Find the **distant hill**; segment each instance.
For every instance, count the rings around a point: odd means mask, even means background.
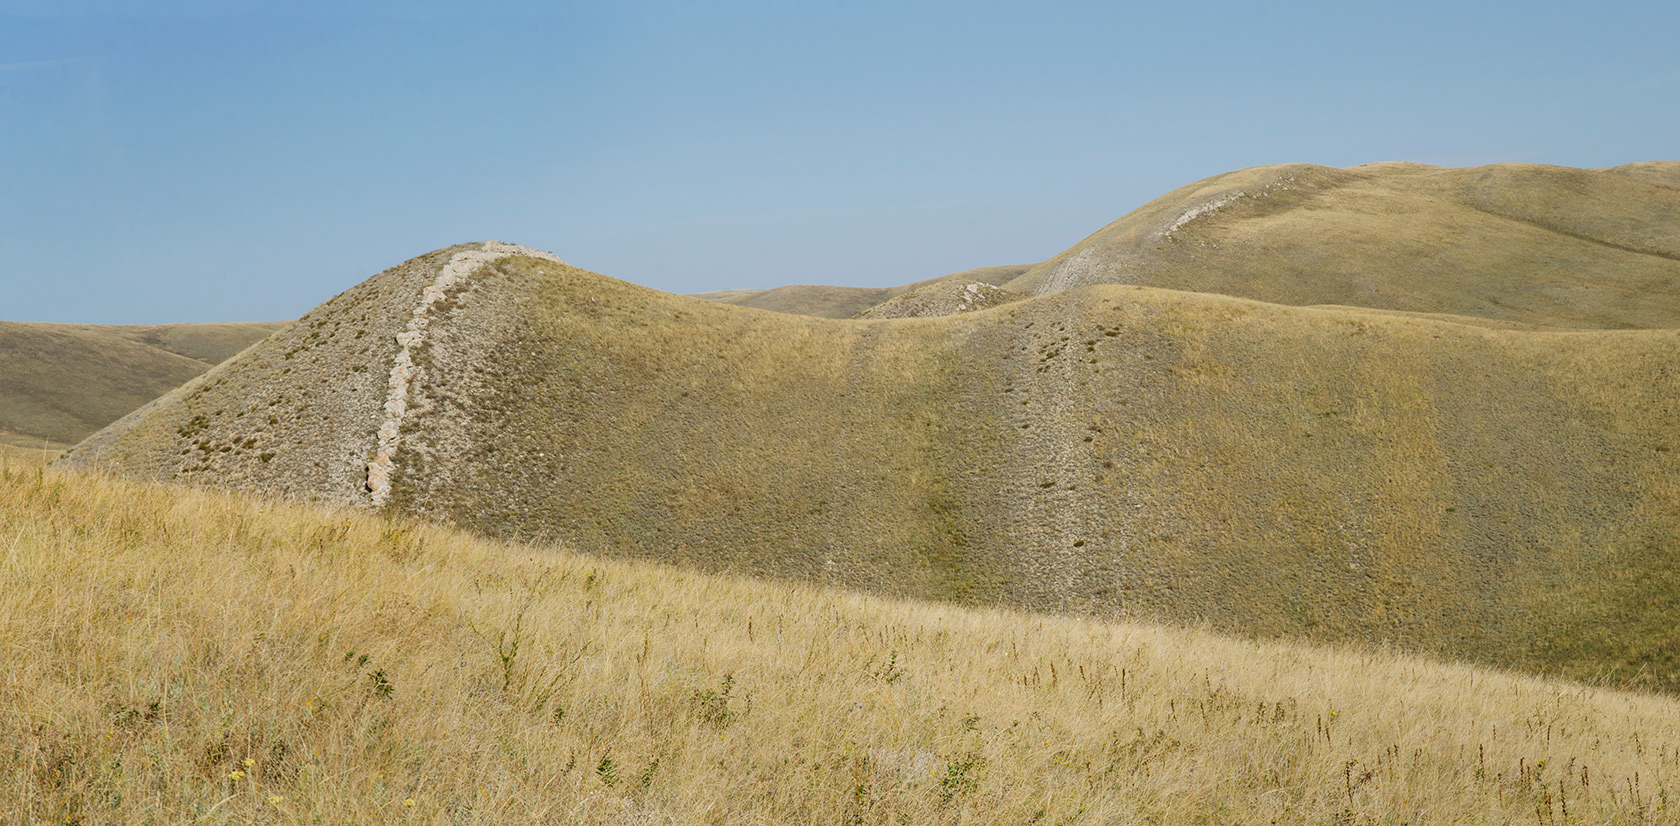
[[[947,281],[976,282],[989,285],[999,285],[1018,277],[1030,269],[1031,265],[1008,265],[971,269],[897,287],[879,288],[803,285],[784,286],[766,290],[731,290],[692,294],[693,298],[778,312],[828,318],[851,318],[888,300],[935,283]]]
[[[947,600],[1195,622],[1257,635],[1392,644],[1501,665],[1680,691],[1680,360],[1677,330],[1556,331],[1513,320],[1427,316],[1389,309],[1311,308],[1192,292],[1100,283],[946,317],[845,321],[760,312],[653,291],[567,266],[549,255],[495,242],[438,250],[380,274],[325,303],[295,324],[75,447],[60,463],[414,514],[505,537],[566,540],[585,550]]]
[[[1514,163],[1459,169],[1388,163],[1341,169],[1301,164],[1246,169],[1205,179],[1153,200],[1003,286],[1036,295],[1096,283],[1129,284],[1234,296],[1290,305],[1338,305],[1477,317],[1570,329],[1680,328],[1680,163],[1658,161],[1594,171]]]
[[[869,319],[925,318],[943,316],[988,309],[1028,297],[981,281],[941,280],[921,286],[886,300],[857,314],[854,318]]]
[[[0,443],[29,448],[63,449],[231,356],[290,322],[150,325],[127,326],[0,322]]]

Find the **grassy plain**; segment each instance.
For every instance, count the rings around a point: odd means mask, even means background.
[[[1630,824],[1675,822],[1680,794],[1680,701],[1434,662],[1387,651],[1239,641],[1202,631],[896,601],[807,586],[708,576],[673,567],[492,542],[414,522],[0,464],[0,751],[0,801],[22,822],[350,823],[1061,823]]]

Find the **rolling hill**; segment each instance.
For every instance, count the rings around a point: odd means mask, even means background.
[[[151,325],[128,326],[0,322],[0,444],[16,449],[11,452],[62,450],[144,404],[160,396],[289,323],[285,322]]]
[[[565,265],[551,255],[493,242],[437,250],[365,281],[258,345],[76,446],[61,464],[408,513],[516,540],[564,540],[588,551],[958,602],[1186,622],[1269,637],[1395,645],[1491,664],[1680,691],[1680,449],[1675,329],[1557,330],[1557,312],[1452,318],[1445,298],[1420,310],[1306,307],[1135,285],[1093,284],[948,317],[845,321],[761,312],[652,291]]]
[[[1129,213],[1065,251],[1001,286],[1037,296],[1085,284],[1116,283],[1220,294],[1290,305],[1335,305],[1466,316],[1571,329],[1680,328],[1680,162],[1651,162],[1595,171],[1512,163],[1459,169],[1388,163],[1341,169],[1303,164],[1261,167],[1215,176],[1171,192]]]

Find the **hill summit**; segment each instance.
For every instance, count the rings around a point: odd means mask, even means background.
[[[1051,282],[1068,253],[1007,285],[1042,295],[939,317],[837,320],[762,311],[661,293],[568,266],[550,254],[489,241],[436,251],[370,278],[245,352],[75,447],[62,463],[415,514],[489,533],[726,570],[857,587],[896,595],[1186,621],[1266,636],[1391,643],[1492,663],[1680,690],[1680,461],[1675,329],[1557,329],[1585,318],[1545,309],[1450,317],[1446,298],[1412,308],[1313,307],[1133,284]],[[1234,203],[1163,224],[1185,239]],[[1658,279],[1667,257],[1630,252],[1657,263],[1626,278]],[[1661,320],[1643,309],[1613,323]],[[1349,254],[1327,242],[1322,260]]]

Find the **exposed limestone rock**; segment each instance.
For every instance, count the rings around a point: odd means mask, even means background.
[[[395,337],[400,348],[393,360],[388,383],[389,391],[384,406],[386,417],[377,431],[378,441],[374,457],[367,466],[367,484],[371,504],[376,508],[385,505],[390,495],[391,477],[394,467],[391,457],[400,446],[402,424],[408,409],[409,388],[417,372],[413,354],[424,344],[426,330],[432,319],[431,308],[445,299],[451,291],[460,287],[485,265],[507,257],[517,255],[564,263],[550,253],[533,250],[522,246],[489,241],[479,250],[465,250],[454,254],[432,283],[423,289],[420,301],[414,309],[404,331]]]

